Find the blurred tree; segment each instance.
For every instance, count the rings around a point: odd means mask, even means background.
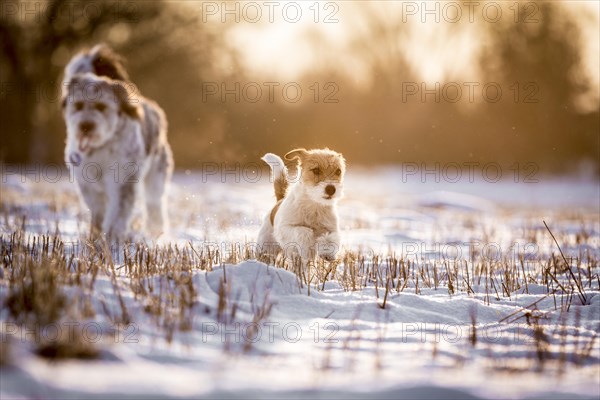
[[[479,115],[479,125],[486,130],[485,137],[490,151],[516,161],[533,161],[552,168],[556,172],[585,159],[597,162],[600,149],[600,118],[598,104],[592,112],[583,112],[576,107],[576,99],[591,88],[580,77],[583,71],[582,58],[582,45],[579,27],[570,14],[565,12],[561,4],[543,1],[528,2],[519,4],[517,18],[507,23],[489,24],[491,40],[484,53],[481,62],[487,81],[502,81],[502,86],[505,90],[503,102],[499,105],[485,104]]]
[[[223,48],[219,28],[226,29],[226,24],[211,30],[200,22],[199,11],[185,4],[159,1],[146,2],[49,0],[45,1],[5,1],[1,6],[0,24],[1,42],[0,78],[2,85],[0,112],[1,130],[0,159],[12,163],[61,161],[65,132],[59,106],[62,70],[68,61],[78,50],[105,41],[126,59],[130,77],[144,95],[156,99],[167,112],[171,130],[181,134],[174,134],[172,140],[184,140],[181,135],[190,134],[189,129],[198,124],[198,112],[204,110],[194,101],[200,98],[203,73],[213,68],[214,48]]]
[[[356,6],[344,4],[356,17],[344,19],[344,31],[351,37],[342,50],[316,31],[308,33],[315,64],[304,76],[294,79],[303,89],[301,102],[283,101],[282,88],[287,82],[277,82],[275,102],[269,102],[265,83],[274,79],[264,75],[250,76],[227,41],[228,24],[201,22],[198,2],[136,2],[108,1],[82,2],[51,0],[43,2],[5,1],[0,5],[1,56],[0,61],[0,121],[1,125],[0,159],[9,162],[61,161],[65,133],[58,102],[62,68],[79,48],[105,41],[128,60],[127,70],[142,94],[156,100],[166,111],[169,122],[169,134],[178,167],[199,168],[204,161],[256,162],[265,151],[284,152],[295,146],[312,147],[329,146],[343,152],[352,163],[376,164],[406,162],[535,162],[558,169],[587,157],[598,162],[599,109],[584,114],[572,101],[590,86],[578,78],[581,53],[576,21],[553,2],[521,2],[536,5],[538,23],[523,23],[530,10],[520,7],[519,22],[488,23],[478,32],[473,24],[448,24],[444,30],[434,31],[438,47],[462,46],[461,35],[468,31],[482,49],[479,95],[485,82],[496,82],[504,91],[499,103],[480,101],[470,104],[437,101],[429,94],[425,102],[419,93],[406,102],[403,96],[405,82],[434,89],[436,82],[424,82],[420,72],[429,66],[417,64],[412,55],[423,31],[401,22],[399,3],[362,3]],[[264,94],[259,102],[235,101],[231,95],[223,102],[221,93],[204,99],[204,83],[216,84],[219,90],[249,83],[261,86]],[[429,63],[427,49],[420,48],[416,58]],[[330,93],[337,102],[324,102]],[[462,76],[472,82],[477,76]]]
[[[403,143],[406,137],[417,131],[413,126],[418,122],[412,114],[420,104],[402,104],[401,88],[402,82],[416,80],[403,51],[404,44],[408,39],[408,25],[402,22],[400,15],[390,13],[388,8],[381,8],[381,4],[364,2],[355,7],[344,5],[341,11],[357,12],[356,18],[341,18],[345,24],[344,29],[350,37],[347,47],[340,49],[317,29],[309,30],[306,34],[315,61],[314,66],[294,81],[302,88],[302,99],[297,102],[287,102],[282,99],[281,91],[284,81],[277,88],[275,101],[228,103],[223,106],[227,109],[227,131],[232,133],[235,143],[239,143],[242,150],[239,159],[256,161],[265,151],[284,153],[295,147],[330,147],[344,153],[350,162],[363,164],[396,163],[403,160],[398,155],[398,148],[412,147],[414,143]],[[235,80],[243,82],[265,81],[265,76],[248,76],[242,69]],[[359,79],[365,86],[355,85]]]
[[[512,173],[507,167],[534,162],[545,172],[561,172],[586,159],[598,166],[600,123],[597,104],[593,112],[586,113],[576,107],[573,101],[586,90],[598,90],[579,77],[582,47],[578,33],[579,26],[570,13],[565,13],[560,3],[527,1],[519,3],[516,23],[510,7],[515,7],[513,2],[503,4],[505,18],[498,22],[481,21],[481,25],[462,23],[447,25],[447,37],[438,39],[450,45],[456,36],[470,29],[482,51],[480,76],[461,76],[466,81],[477,81],[475,104],[467,104],[468,88],[454,76],[455,81],[425,82],[419,75],[419,69],[427,67],[408,59],[411,55],[404,46],[416,37],[411,35],[410,23],[400,23],[401,19],[380,4],[362,5],[360,19],[347,21],[345,29],[354,36],[348,50],[352,57],[343,52],[316,55],[318,60],[335,58],[337,62],[327,61],[301,79],[303,88],[318,82],[334,81],[339,88],[339,104],[326,104],[307,101],[293,105],[277,104],[260,109],[260,105],[238,106],[245,113],[231,113],[231,123],[241,130],[250,129],[257,140],[246,148],[264,148],[266,142],[272,151],[284,151],[295,146],[331,146],[343,152],[353,162],[367,164],[409,162],[425,163],[474,162],[481,167],[490,162],[502,164],[506,177]],[[436,102],[434,93],[421,97],[425,89],[438,93],[446,83],[463,87],[463,101],[454,103],[445,99]],[[356,86],[347,73],[348,61],[354,59],[366,66],[370,82],[367,88]],[[404,102],[402,95],[406,83],[417,84],[420,93]],[[494,88],[484,93],[487,83],[502,89],[500,100],[494,101]],[[332,48],[317,44],[327,42],[321,36],[315,35],[313,48]],[[535,22],[531,21],[532,3],[536,9]]]

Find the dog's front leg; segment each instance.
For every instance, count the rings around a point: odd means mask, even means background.
[[[101,233],[103,221],[105,217],[105,200],[102,192],[98,192],[93,186],[93,184],[85,183],[79,186],[80,192],[85,202],[91,213],[92,218],[91,221],[91,234],[94,236]]]
[[[130,183],[124,183],[120,185],[115,185],[109,188],[108,193],[108,199],[107,210],[103,225],[103,231],[106,233],[108,242],[124,240],[129,232],[129,227],[131,222],[134,205],[139,187],[138,184],[132,182]]]
[[[167,147],[163,147],[158,156],[151,160],[150,168],[144,180],[145,192],[145,198],[147,210],[147,224],[152,237],[156,237],[165,232],[168,227],[167,198],[166,190],[172,174],[173,164],[171,152]]]
[[[333,261],[337,256],[341,247],[341,242],[338,231],[326,233],[320,236],[316,239],[318,255],[324,259],[328,261]]]
[[[315,253],[314,245],[315,243],[314,232],[311,228],[304,226],[283,225],[275,228],[275,235],[277,240],[283,249],[286,257],[291,259],[294,257],[300,256],[303,261],[311,259]]]

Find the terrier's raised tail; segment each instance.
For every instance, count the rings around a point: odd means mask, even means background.
[[[271,168],[271,176],[273,180],[274,185],[274,189],[277,201],[282,200],[285,196],[289,185],[288,178],[288,172],[286,167],[283,161],[280,157],[276,155],[271,153],[266,153],[262,158]]]

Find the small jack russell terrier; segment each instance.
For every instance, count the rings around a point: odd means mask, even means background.
[[[340,237],[336,202],[343,196],[343,179],[345,172],[345,160],[341,154],[328,149],[309,150],[295,149],[285,155],[285,160],[298,160],[298,171],[295,183],[288,189],[289,182],[287,169],[282,159],[276,155],[269,153],[262,158],[271,168],[277,202],[270,212],[266,215],[259,233],[257,244],[260,252],[275,254],[282,249],[288,258],[301,256],[303,263],[318,255],[328,261],[333,261],[340,249]]]

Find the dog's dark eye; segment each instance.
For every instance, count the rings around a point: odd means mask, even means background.
[[[320,175],[321,171],[320,172],[320,168],[315,168],[311,169],[311,172],[316,175]]]
[[[341,169],[338,168],[335,172],[336,175],[339,176],[341,175]]]
[[[106,108],[107,106],[105,104],[101,103],[95,103],[95,109],[101,112],[103,112]]]
[[[74,104],[75,109],[78,111],[82,110],[84,106],[84,103],[80,101],[76,102]]]

